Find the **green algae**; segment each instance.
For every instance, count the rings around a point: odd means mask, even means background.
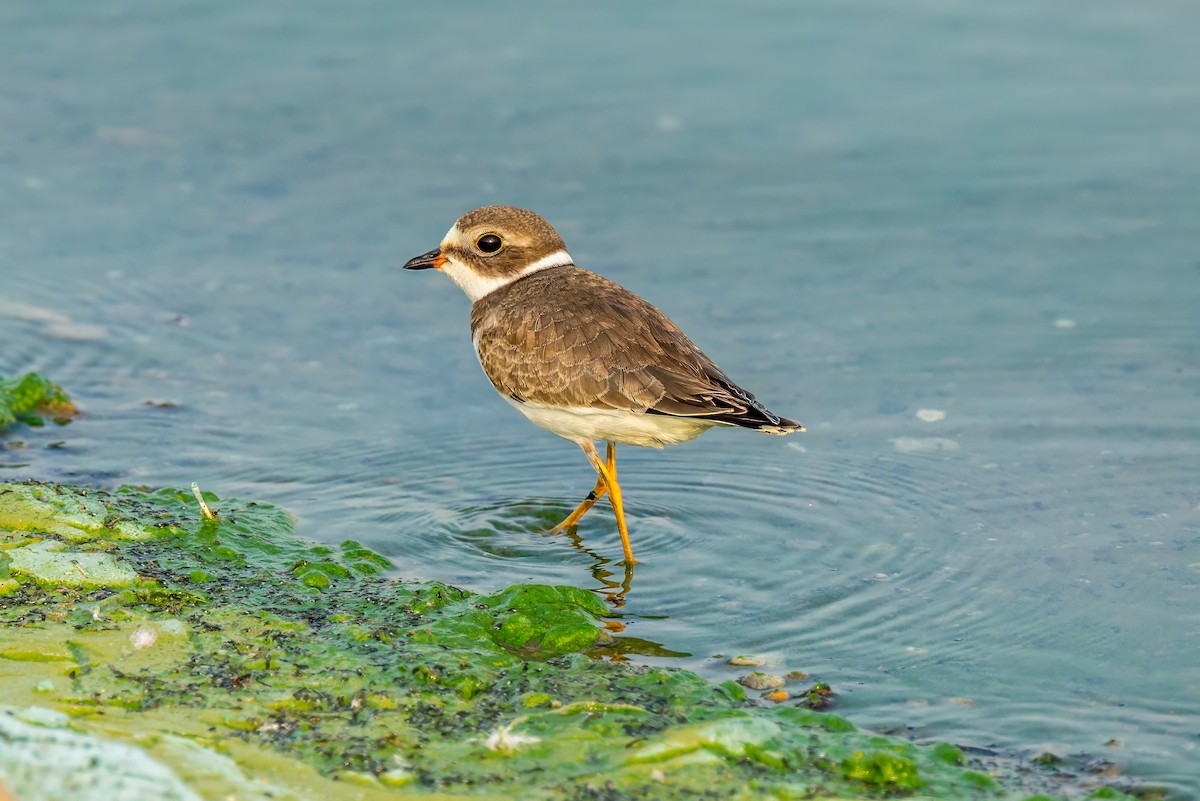
[[[436,583],[410,583],[382,578],[391,563],[350,540],[336,547],[311,545],[292,536],[289,516],[271,505],[226,500],[217,521],[201,521],[191,494],[181,490],[94,492],[30,483],[0,485],[0,565],[13,589],[0,598],[0,703],[16,708],[33,704],[68,714],[73,733],[103,740],[136,742],[202,797],[254,797],[246,786],[274,787],[268,797],[378,798],[401,797],[488,798],[1001,798],[1011,796],[990,776],[964,768],[963,752],[950,745],[927,747],[859,731],[846,719],[800,706],[756,706],[736,682],[714,685],[687,671],[615,664],[600,655],[623,651],[601,623],[608,610],[594,594],[572,587],[517,585],[487,596]],[[54,556],[48,563],[29,559],[28,553]]]
[[[37,373],[28,373],[20,377],[8,379],[0,377],[0,429],[17,422],[35,426],[44,424],[40,414],[50,414],[57,419],[63,419],[76,414],[75,407],[62,389]]]

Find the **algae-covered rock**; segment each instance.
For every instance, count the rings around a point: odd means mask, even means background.
[[[792,705],[758,706],[736,682],[714,685],[687,671],[632,666],[603,658],[631,650],[602,627],[607,608],[595,595],[576,588],[521,584],[486,596],[437,583],[409,583],[386,578],[387,560],[349,540],[336,547],[311,545],[292,536],[288,516],[270,505],[225,500],[218,520],[202,521],[190,492],[122,490],[112,494],[27,482],[0,485],[0,577],[9,589],[0,594],[0,706],[50,709],[56,720],[0,726],[0,763],[0,786],[17,787],[22,801],[53,798],[18,771],[51,769],[19,755],[24,743],[49,741],[28,726],[58,726],[66,748],[103,755],[113,744],[139,749],[147,758],[137,770],[162,777],[162,793],[147,793],[130,783],[111,796],[131,800],[172,797],[374,799],[410,797],[563,799],[894,797],[995,798],[1007,795],[991,777],[963,768],[961,752],[951,746],[928,748],[859,731],[845,719]]]
[[[9,560],[8,567],[10,571],[36,582],[54,587],[121,587],[131,585],[138,577],[132,568],[119,562],[113,555],[105,553],[69,551],[64,543],[52,540],[41,540],[8,550],[5,555]]]

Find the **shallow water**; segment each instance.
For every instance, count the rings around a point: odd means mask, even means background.
[[[533,427],[498,398],[479,372],[467,337],[467,300],[442,276],[400,272],[406,259],[434,247],[458,214],[489,201],[541,210],[562,232],[576,259],[655,301],[740,383],[811,430],[785,440],[726,430],[662,452],[623,447],[618,454],[639,564],[621,610],[631,634],[693,656],[668,660],[722,679],[736,675],[715,653],[763,655],[776,670],[802,669],[835,686],[840,711],[859,724],[971,745],[1095,755],[1182,797],[1200,797],[1200,234],[1200,56],[1194,46],[1200,6],[1020,2],[968,8],[945,2],[619,6],[570,11],[550,2],[413,8],[376,2],[348,11],[317,3],[156,5],[137,0],[86,12],[33,3],[0,8],[0,274],[0,375],[37,368],[69,388],[88,416],[68,427],[16,431],[25,448],[0,451],[0,477],[186,485],[283,504],[298,516],[300,533],[322,540],[360,539],[394,558],[402,573],[486,589],[530,579],[601,587],[619,580],[619,543],[607,505],[586,517],[576,540],[537,534],[567,512],[595,480],[579,449]]]

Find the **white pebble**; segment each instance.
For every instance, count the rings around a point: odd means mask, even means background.
[[[147,626],[142,626],[133,632],[130,636],[130,640],[135,651],[153,646],[156,641],[158,636],[156,631],[153,627]]]

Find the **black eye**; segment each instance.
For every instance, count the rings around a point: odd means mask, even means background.
[[[488,254],[495,253],[500,250],[503,245],[503,241],[499,236],[490,233],[483,235],[476,240],[476,247],[482,252]]]

